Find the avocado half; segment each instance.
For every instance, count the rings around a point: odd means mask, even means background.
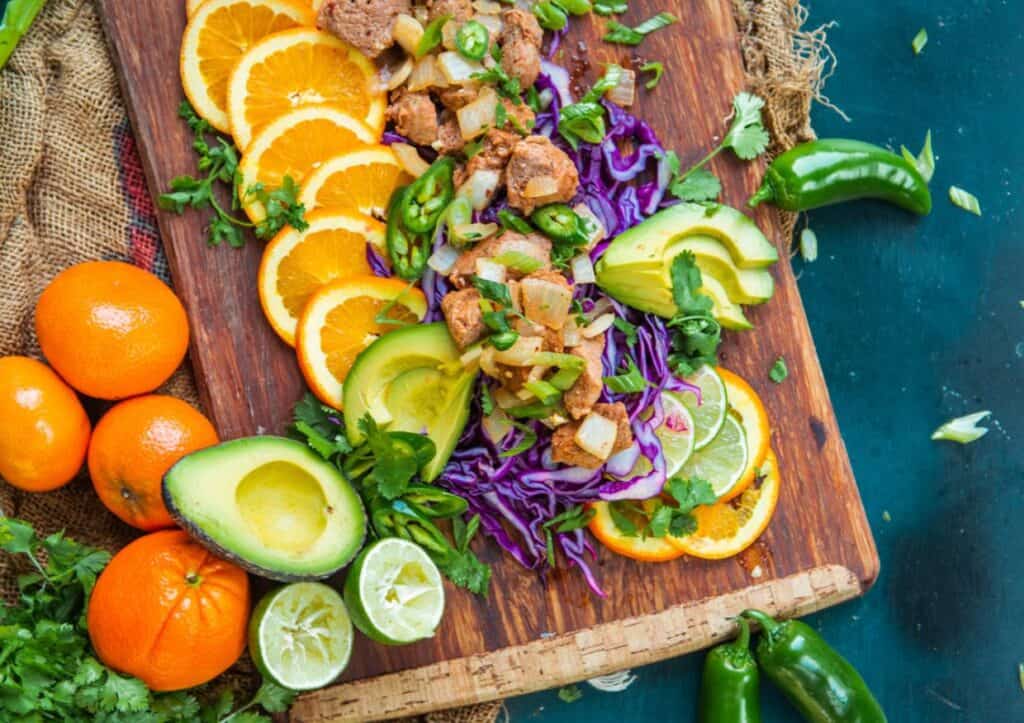
[[[360,498],[339,470],[298,441],[276,436],[258,436],[233,440],[192,453],[181,459],[164,476],[162,488],[164,503],[177,523],[204,546],[256,575],[285,582],[326,578],[349,563],[362,547],[366,533],[366,515]]]

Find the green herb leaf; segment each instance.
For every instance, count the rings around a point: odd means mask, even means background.
[[[453,547],[446,557],[440,560],[436,560],[439,570],[454,584],[482,596],[486,595],[488,591],[491,573],[490,568],[482,562],[470,550],[458,550]]]
[[[664,72],[664,65],[660,62],[649,62],[640,66],[639,71],[642,73],[647,72],[652,73],[652,77],[645,82],[645,87],[649,90],[654,89],[660,81]]]
[[[345,455],[353,450],[347,439],[342,421],[342,413],[319,403],[311,393],[306,392],[304,396],[293,408],[293,424],[290,430],[290,436],[305,442],[315,451],[329,461],[337,455]]]
[[[270,680],[264,678],[252,701],[252,705],[260,706],[269,713],[282,713],[288,710],[298,693],[278,685]]]
[[[671,267],[672,294],[679,313],[686,316],[706,314],[711,310],[713,303],[709,297],[699,292],[702,282],[701,272],[697,266],[695,256],[691,251],[684,251],[673,259]]]
[[[255,225],[254,232],[259,239],[268,240],[272,238],[287,225],[301,231],[308,229],[308,224],[305,220],[305,206],[298,201],[300,190],[298,185],[290,175],[285,175],[280,187],[268,191],[262,183],[257,183],[246,189],[246,198],[252,197],[263,205],[266,214],[264,219]]]
[[[533,232],[533,228],[525,218],[508,209],[502,209],[498,214],[498,221],[503,228],[508,229],[524,234],[528,234]]]
[[[782,383],[788,376],[788,369],[784,357],[780,355],[776,360],[769,371],[769,378],[776,384]]]
[[[509,287],[505,284],[484,279],[474,274],[471,279],[473,285],[480,293],[483,298],[500,304],[506,308],[511,308],[513,305]]]
[[[968,212],[978,216],[982,215],[979,201],[974,195],[961,188],[952,185],[949,189],[949,197],[951,202],[958,207]]]
[[[991,412],[986,410],[952,419],[939,427],[931,436],[931,440],[940,440],[953,441],[962,444],[967,444],[973,442],[982,437],[988,432],[988,428],[976,426],[979,422],[989,416]]]
[[[928,34],[926,28],[921,28],[914,37],[911,44],[912,49],[915,56],[921,53],[928,41]]]
[[[700,478],[684,479],[677,477],[668,480],[668,491],[678,505],[678,511],[688,513],[698,506],[715,504],[718,499],[710,483]]]
[[[574,505],[544,523],[543,527],[548,528],[552,528],[559,533],[565,533],[581,529],[587,526],[593,518],[595,514],[595,510],[581,505]]]
[[[741,92],[735,96],[733,103],[735,116],[723,141],[722,146],[731,148],[740,159],[751,160],[764,153],[770,140],[769,136],[762,124],[761,110],[764,105],[764,100],[758,96],[747,92]]]
[[[426,26],[418,44],[415,50],[415,56],[417,59],[421,58],[437,47],[441,43],[443,36],[443,26],[452,18],[452,14],[444,14],[434,19]]]
[[[532,427],[524,423],[512,420],[511,425],[523,433],[522,440],[517,444],[511,448],[500,453],[499,456],[504,458],[517,456],[531,449],[537,442],[538,436]]]
[[[633,324],[625,319],[620,317],[616,317],[613,322],[613,326],[620,331],[626,336],[626,343],[630,348],[634,347],[637,341],[637,326]]]
[[[801,231],[800,240],[800,250],[801,256],[805,262],[810,263],[815,261],[818,256],[818,240],[815,232],[807,226]]]
[[[611,520],[618,531],[623,535],[627,537],[636,537],[639,533],[639,526],[625,513],[628,511],[636,515],[635,504],[625,501],[613,501],[608,504],[608,510]]]
[[[560,688],[557,695],[560,700],[566,703],[572,703],[578,701],[583,697],[583,693],[577,685],[572,685]]]
[[[658,30],[678,22],[675,16],[666,12],[661,12],[633,28],[627,26],[614,20],[608,22],[609,32],[604,35],[603,40],[610,43],[636,46],[640,44],[646,36]]]
[[[651,537],[658,538],[664,537],[670,530],[671,523],[675,515],[676,511],[671,507],[660,502],[655,505],[654,512],[650,515],[646,531],[647,535]]]
[[[521,85],[518,77],[512,77],[507,74],[500,65],[501,55],[500,46],[495,43],[492,47],[492,56],[497,64],[491,68],[471,74],[471,79],[487,84],[494,85],[500,95],[511,100],[517,105],[522,102],[520,97]]]
[[[613,392],[618,393],[635,393],[642,392],[650,384],[642,374],[632,358],[627,358],[627,371],[617,375],[604,377],[603,381],[606,387]]]
[[[935,159],[932,147],[931,133],[929,129],[926,134],[926,138],[921,152],[915,157],[905,146],[901,146],[901,152],[904,158],[918,169],[926,183],[931,181],[935,170]]]
[[[717,199],[722,189],[720,181],[715,175],[705,168],[695,168],[692,172],[683,177],[674,179],[669,186],[669,192],[675,197],[685,201],[695,202],[712,201]]]
[[[581,102],[564,107],[559,115],[558,129],[563,138],[576,150],[580,141],[596,144],[601,142],[605,138],[606,129],[604,118],[605,109],[597,102]]]

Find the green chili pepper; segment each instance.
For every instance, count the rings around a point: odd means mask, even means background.
[[[4,66],[20,40],[28,30],[44,4],[45,0],[8,0],[0,24],[0,69]]]
[[[487,53],[490,38],[488,29],[478,21],[470,20],[458,29],[455,40],[456,47],[463,56],[471,60],[481,60]]]
[[[698,711],[698,723],[761,723],[759,696],[759,674],[754,657],[749,649],[750,637],[749,622],[744,619],[739,619],[740,635],[735,641],[715,647],[706,656],[701,686]]]
[[[402,217],[404,202],[411,186],[405,186],[395,190],[389,202],[387,218],[386,241],[387,247],[394,271],[398,277],[407,281],[414,281],[420,278],[424,272],[429,255],[430,243],[429,235],[411,233],[405,228]]]
[[[401,205],[402,222],[408,230],[417,233],[432,234],[438,222],[454,196],[453,174],[456,163],[452,157],[446,156],[434,162],[426,172],[410,185]]]
[[[572,208],[565,204],[557,203],[544,206],[536,210],[531,214],[530,219],[539,230],[556,241],[571,241],[581,237],[581,229],[579,217]]]
[[[432,518],[451,518],[462,514],[468,509],[468,503],[464,498],[429,485],[410,485],[401,498],[412,509],[423,517]]]
[[[850,139],[822,139],[799,145],[777,157],[768,167],[761,188],[747,201],[750,208],[766,201],[788,211],[804,211],[832,204],[863,198],[872,198],[887,201],[918,215],[926,215],[931,211],[932,202],[927,183],[914,165],[902,157],[878,146]]]
[[[378,499],[373,502],[371,516],[374,529],[380,537],[398,537],[414,542],[423,548],[428,554],[442,558],[450,552],[451,546],[444,534],[427,518],[417,512],[407,503],[400,498],[389,502]]]
[[[756,610],[745,610],[741,616],[758,622],[762,629],[762,635],[756,647],[756,658],[761,670],[785,695],[807,720],[813,723],[886,723],[887,717],[858,672],[814,630],[804,623],[794,620],[779,622],[763,612]]]
[[[568,23],[568,16],[565,10],[558,4],[550,0],[544,0],[534,5],[532,10],[542,28],[550,30],[560,30],[566,27]]]

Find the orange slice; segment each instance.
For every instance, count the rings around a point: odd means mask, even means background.
[[[202,4],[203,0],[186,0],[186,16],[191,18],[199,7]]]
[[[378,134],[383,130],[386,96],[377,86],[374,66],[364,55],[329,33],[312,28],[296,28],[266,36],[251,46],[238,62],[230,77],[227,92],[227,108],[232,134],[237,146],[244,151],[258,131],[285,113],[298,107],[316,104],[332,104],[359,119]]]
[[[609,511],[610,502],[594,502],[589,506],[596,512],[589,524],[589,530],[604,545],[618,554],[644,562],[657,562],[673,560],[683,555],[683,551],[669,541],[668,537],[661,538],[626,535],[616,526]],[[633,518],[638,528],[645,526],[648,521],[638,514],[634,515],[626,511],[627,517]],[[654,501],[649,500],[639,502],[647,512],[652,510]]]
[[[309,176],[303,184],[299,200],[308,208],[325,207],[354,211],[383,218],[390,198],[395,188],[411,183],[414,179],[403,168],[392,150],[384,145],[347,152],[326,161]]]
[[[204,0],[193,9],[191,1],[187,8],[190,18],[183,35],[180,56],[180,72],[184,92],[197,113],[218,130],[227,134],[231,130],[227,109],[227,91],[229,78],[235,66],[246,51],[264,36],[294,27],[315,25],[315,15],[309,3],[296,0]]]
[[[266,210],[253,194],[245,191],[260,182],[268,189],[280,187],[286,175],[300,185],[324,160],[358,147],[374,143],[376,137],[365,125],[335,106],[325,105],[302,106],[287,113],[268,125],[256,135],[239,163],[239,195],[243,209],[255,224],[265,219]]]
[[[358,275],[373,275],[366,257],[368,242],[383,250],[385,246],[385,225],[375,220],[358,214],[329,209],[306,213],[307,228],[304,232],[287,225],[264,249],[258,276],[258,291],[265,316],[278,335],[287,343],[294,346],[296,326],[307,301],[316,291],[329,282]]]
[[[730,412],[741,424],[745,432],[749,451],[747,465],[743,474],[728,492],[722,495],[719,501],[724,502],[738,496],[753,483],[770,450],[770,426],[766,410],[756,391],[741,376],[721,367],[716,368],[725,386]]]
[[[402,323],[415,323],[421,320],[427,311],[426,298],[421,291],[398,279],[369,276],[356,276],[329,283],[320,289],[309,299],[299,320],[296,332],[296,349],[300,368],[311,390],[324,403],[340,409],[343,403],[343,384],[352,365],[359,353],[382,335],[401,327]],[[381,323],[378,314],[386,319],[397,323]]]
[[[754,543],[767,527],[777,506],[780,484],[778,465],[774,452],[769,450],[762,467],[764,475],[760,485],[748,487],[739,498],[730,502],[719,502],[713,505],[697,507],[693,512],[698,524],[696,532],[684,537],[666,536],[666,540],[684,554],[704,559],[722,559],[736,555]]]

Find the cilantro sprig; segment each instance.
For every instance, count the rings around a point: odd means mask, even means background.
[[[685,250],[673,259],[671,267],[672,292],[678,311],[667,325],[673,332],[671,343],[672,351],[669,356],[669,363],[676,375],[687,376],[705,364],[717,365],[717,351],[721,341],[721,326],[712,314],[713,303],[711,298],[700,292],[702,278],[693,253]]]
[[[697,506],[714,504],[718,499],[708,481],[699,478],[687,479],[676,477],[667,482],[666,490],[674,504],[669,504],[659,498],[645,501],[623,500],[610,503],[608,508],[613,524],[622,535],[629,537],[660,538],[670,534],[676,537],[683,537],[697,531],[697,522],[692,513]]]
[[[608,64],[604,74],[578,102],[563,107],[559,115],[558,129],[561,136],[576,150],[581,141],[594,144],[602,142],[606,136],[605,110],[599,101],[607,91],[617,86],[624,71],[620,65]]]
[[[684,201],[699,202],[715,200],[721,192],[721,184],[718,178],[705,168],[710,161],[726,149],[731,149],[741,160],[751,160],[764,153],[771,139],[763,124],[761,111],[764,105],[764,99],[747,92],[740,92],[733,99],[733,117],[728,130],[721,142],[697,163],[684,173],[680,173],[679,159],[672,151],[666,155],[674,177],[668,189],[672,195]]]

